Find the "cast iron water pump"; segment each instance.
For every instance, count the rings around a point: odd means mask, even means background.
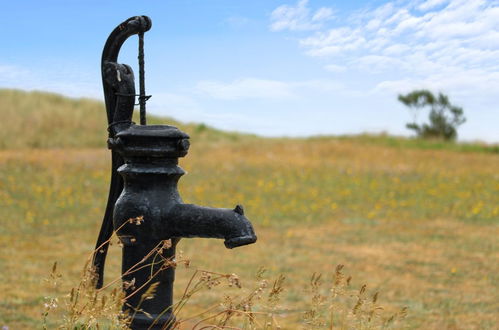
[[[145,110],[146,95],[144,85],[143,34],[151,28],[151,20],[145,16],[135,16],[121,23],[110,35],[104,47],[101,64],[104,92],[109,128],[108,145],[112,152],[112,169],[109,196],[93,262],[97,273],[97,287],[102,287],[104,266],[109,240],[114,229],[123,245],[123,255],[122,270],[124,283],[134,283],[133,286],[124,285],[125,294],[130,297],[123,308],[134,314],[131,329],[160,329],[172,324],[174,319],[171,311],[174,275],[174,267],[163,268],[161,263],[154,263],[153,256],[143,259],[152,250],[169,239],[172,243],[161,251],[162,260],[174,259],[175,247],[181,237],[200,237],[224,239],[225,247],[232,248],[253,243],[257,240],[251,224],[245,216],[242,206],[238,205],[233,209],[212,208],[183,203],[177,189],[177,182],[184,172],[178,165],[178,158],[186,155],[189,147],[189,136],[175,127],[167,125],[146,125]],[[136,95],[132,70],[128,65],[117,63],[119,50],[127,38],[135,34],[139,35],[139,62],[140,94]],[[153,282],[159,282],[154,299],[140,301],[142,295]],[[140,100],[141,126],[131,122],[136,96]],[[126,222],[133,218],[143,220],[139,227]],[[137,270],[132,273],[126,272],[133,267]],[[139,305],[142,312],[133,312]],[[151,265],[141,268],[136,264]],[[151,274],[156,274],[152,282]]]

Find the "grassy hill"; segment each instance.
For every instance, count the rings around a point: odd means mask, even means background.
[[[18,90],[0,89],[0,108],[2,112],[3,119],[0,123],[0,149],[51,148],[84,148],[105,147],[107,138],[107,121],[105,107],[103,102],[86,98],[74,99],[55,94],[44,92],[27,92]],[[230,141],[253,138],[251,135],[219,131],[201,124],[184,124],[169,118],[161,118],[148,115],[148,124],[167,124],[176,126],[191,135],[191,139],[214,141],[223,139]]]
[[[100,101],[82,98],[74,99],[55,94],[44,92],[27,92],[18,90],[0,89],[0,107],[4,119],[0,123],[0,149],[51,148],[84,148],[105,147],[107,136],[107,122],[104,104]],[[480,143],[451,143],[440,141],[428,141],[417,139],[391,136],[386,134],[376,135],[365,134],[348,136],[320,136],[303,139],[291,139],[295,140],[325,140],[348,141],[358,145],[378,145],[399,148],[438,149],[478,152],[499,152],[499,146]],[[176,126],[189,134],[193,142],[235,141],[261,139],[253,135],[218,130],[202,124],[185,124],[170,118],[164,118],[148,115],[148,124],[168,124]],[[272,139],[276,140],[290,140],[288,139]]]

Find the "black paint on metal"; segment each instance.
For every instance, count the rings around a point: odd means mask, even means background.
[[[232,248],[253,243],[257,239],[251,224],[245,216],[243,207],[239,204],[233,209],[212,208],[183,203],[177,188],[177,182],[185,172],[178,166],[178,158],[186,155],[189,148],[189,136],[175,127],[167,125],[135,125],[132,120],[135,92],[133,72],[128,65],[117,63],[118,53],[124,41],[133,34],[142,34],[151,28],[151,20],[145,16],[136,16],[125,21],[112,32],[105,45],[102,58],[102,77],[109,127],[108,145],[112,152],[112,167],[110,188],[107,206],[97,244],[97,250],[93,262],[98,274],[97,287],[102,287],[104,264],[108,246],[107,241],[114,230],[118,229],[117,234],[124,246],[122,269],[124,284],[133,282],[134,286],[124,285],[125,294],[128,298],[123,308],[134,315],[131,325],[132,329],[162,329],[173,324],[175,318],[171,311],[173,295],[174,267],[164,267],[162,263],[154,262],[154,256],[144,259],[152,249],[171,239],[171,245],[162,249],[160,256],[162,260],[174,259],[176,245],[181,238],[199,237],[224,239],[225,247]],[[141,296],[152,282],[159,282],[154,299],[141,301]],[[140,263],[146,264],[153,263],[148,267],[140,268],[132,273],[126,271]],[[144,219],[138,227],[128,221],[134,218]],[[145,93],[141,82],[139,103]],[[152,280],[150,274],[156,274]],[[133,313],[140,306],[140,310]]]
[[[138,35],[139,39],[138,57],[139,67],[139,86],[140,92],[139,96],[140,114],[140,125],[146,125],[146,102],[148,98],[145,94],[145,74],[144,51],[144,33],[140,32]]]
[[[117,63],[118,55],[122,45],[130,36],[148,31],[151,27],[151,20],[145,16],[137,16],[128,19],[115,28],[108,38],[104,47],[101,60],[101,65],[103,88],[108,122],[109,139],[113,138],[116,132],[130,125],[133,113],[135,94],[135,89],[133,73],[132,69],[128,65]],[[107,204],[96,246],[97,253],[95,253],[93,260],[93,265],[96,270],[98,278],[97,283],[97,288],[102,287],[103,281],[103,275],[108,246],[108,241],[113,233],[112,220],[112,214],[114,209],[114,205],[123,188],[123,181],[117,170],[123,163],[123,157],[114,151],[112,151],[112,161],[110,186]]]

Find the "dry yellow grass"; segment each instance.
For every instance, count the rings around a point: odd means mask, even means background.
[[[263,140],[258,142],[197,144],[180,164],[190,173],[181,180],[180,189],[185,201],[225,208],[242,202],[255,225],[260,240],[255,245],[227,251],[218,240],[188,239],[181,241],[180,248],[199,267],[226,273],[237,273],[245,282],[261,266],[266,266],[274,277],[283,272],[287,278],[282,305],[292,308],[282,321],[290,329],[306,307],[308,282],[313,271],[331,275],[336,264],[345,264],[357,288],[364,283],[381,292],[380,299],[387,310],[394,311],[403,306],[410,307],[407,322],[410,328],[441,329],[474,329],[493,328],[497,322],[498,294],[498,210],[499,200],[498,155],[441,151],[402,150],[377,146],[360,146],[354,142],[316,141],[281,141]],[[40,324],[43,299],[48,293],[43,282],[53,262],[58,260],[64,280],[61,293],[77,283],[85,259],[93,248],[106,197],[109,155],[107,150],[33,150],[0,152],[1,207],[4,219],[0,233],[3,244],[0,261],[1,322],[14,329],[35,327]],[[222,296],[214,290],[193,298],[187,310],[195,314]],[[111,252],[108,279],[119,274],[119,249]],[[185,287],[189,270],[178,270],[176,288]]]
[[[268,268],[272,279],[282,273],[286,276],[279,319],[285,329],[294,329],[310,305],[310,277],[315,271],[330,279],[337,264],[344,264],[346,273],[353,275],[352,287],[358,288],[367,283],[370,292],[380,291],[379,301],[389,313],[408,305],[407,327],[417,329],[494,329],[498,323],[499,243],[499,155],[490,147],[433,144],[401,139],[364,137],[360,138],[266,139],[219,132],[200,125],[182,125],[193,139],[190,153],[180,164],[189,172],[180,182],[180,192],[186,202],[217,207],[232,207],[239,203],[244,204],[246,214],[253,222],[259,238],[257,244],[227,251],[219,240],[184,239],[179,247],[194,266],[223,273],[237,273],[245,287],[249,287],[255,271],[261,266]],[[60,296],[67,293],[80,281],[82,268],[95,243],[107,196],[110,156],[105,147],[105,115],[101,104],[93,101],[65,99],[59,96],[0,90],[0,106],[7,111],[7,119],[0,124],[0,207],[2,218],[0,229],[0,326],[6,325],[13,329],[39,328],[42,323],[44,297],[54,293],[43,280],[49,275],[52,264],[57,260],[63,283],[56,291]],[[187,316],[199,312],[221,299],[224,291],[210,290],[192,298],[185,310]],[[119,275],[120,250],[114,245],[108,261],[106,282]],[[193,271],[179,268],[176,281],[177,300]]]

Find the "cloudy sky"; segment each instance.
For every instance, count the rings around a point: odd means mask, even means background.
[[[146,35],[146,89],[153,96],[148,105],[149,112],[192,122],[202,122],[224,129],[251,132],[271,136],[299,136],[321,134],[338,134],[386,131],[393,134],[410,135],[404,126],[413,116],[397,100],[397,95],[421,87],[448,94],[452,102],[463,107],[468,120],[459,130],[461,140],[482,140],[499,143],[499,0],[405,0],[401,1],[265,0],[240,1],[228,0],[101,1],[87,0],[2,1],[0,72],[0,87],[45,90],[76,97],[102,98],[100,75],[100,56],[104,42],[114,27],[132,15],[149,15],[154,26]],[[129,38],[119,60],[136,68],[137,38]],[[424,120],[427,113],[422,113],[418,120]]]

